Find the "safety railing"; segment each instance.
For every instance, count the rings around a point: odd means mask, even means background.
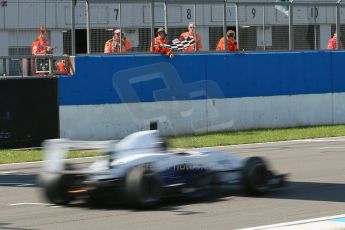
[[[22,55],[20,56],[0,56],[0,78],[13,77],[35,77],[46,76],[51,77],[60,75],[71,76],[73,75],[75,70],[74,57],[64,56],[42,55],[34,55],[36,56],[28,55]]]
[[[221,38],[226,37],[227,31],[232,30],[236,35],[237,44],[240,51],[284,51],[307,50],[327,50],[331,38],[335,33],[341,35],[334,38],[333,49],[340,49],[344,46],[342,37],[345,32],[345,6],[342,0],[317,0],[313,1],[295,0],[274,0],[270,1],[258,0],[243,1],[239,0],[63,0],[59,1],[51,0],[0,0],[0,25],[0,39],[1,43],[0,56],[17,56],[31,54],[32,43],[40,33],[39,28],[43,25],[47,30],[47,39],[55,46],[54,55],[95,54],[100,54],[104,53],[106,41],[113,39],[114,31],[120,30],[120,42],[130,41],[130,45],[124,49],[121,44],[117,53],[123,52],[130,53],[148,53],[156,32],[161,27],[165,28],[169,40],[181,38],[181,34],[189,30],[188,25],[194,23],[194,32],[200,35],[202,48],[194,50],[200,52],[214,52]]]

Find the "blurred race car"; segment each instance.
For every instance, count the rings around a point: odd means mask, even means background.
[[[121,201],[134,208],[150,208],[160,203],[165,198],[186,198],[207,196],[213,188],[220,186],[242,186],[250,195],[262,195],[274,188],[283,187],[286,183],[286,175],[276,175],[269,167],[266,161],[260,157],[240,158],[231,153],[224,153],[212,148],[202,148],[185,151],[168,151],[164,139],[160,137],[158,131],[143,131],[131,134],[119,142],[104,142],[95,146],[83,146],[89,149],[98,147],[106,149],[106,156],[98,160],[83,170],[77,170],[64,160],[66,154],[70,149],[82,147],[86,142],[81,143],[60,139],[45,141],[45,161],[43,170],[40,176],[40,183],[47,199],[54,204],[63,205],[77,199],[86,200],[90,202],[97,202],[101,200],[106,202]]]

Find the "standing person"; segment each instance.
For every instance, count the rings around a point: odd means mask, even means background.
[[[196,34],[195,31],[195,24],[191,22],[188,26],[188,31],[181,34],[179,38],[180,42],[181,41],[193,38],[195,40],[195,44],[190,45],[189,47],[183,50],[183,52],[190,52],[199,51],[203,48],[201,39],[200,35]]]
[[[31,50],[32,48],[32,55],[41,55],[52,54],[54,49],[50,44],[50,43],[47,37],[47,31],[45,26],[40,26],[40,31],[39,35],[32,43]],[[37,59],[31,59],[31,74],[33,75],[40,76],[44,76],[48,74],[50,69],[49,64],[47,60]]]
[[[128,50],[132,48],[132,45],[130,41],[123,32],[122,33],[120,29],[115,29],[113,32],[113,38],[112,38],[105,43],[104,52],[105,53],[124,53],[128,51]],[[120,48],[121,46],[121,50]]]
[[[50,46],[50,43],[47,37],[47,31],[45,26],[41,26],[39,36],[33,41],[32,46],[32,55],[37,55],[52,54],[54,48]]]
[[[226,34],[226,42],[227,51],[234,52],[238,51],[237,41],[235,39],[235,32],[232,30],[228,30]],[[224,36],[219,41],[217,45],[216,50],[219,51],[225,50]]]
[[[157,31],[153,46],[151,43],[150,51],[154,53],[166,54],[168,57],[172,59],[174,56],[174,55],[171,49],[164,47],[161,45],[168,44],[168,40],[166,38],[167,35],[164,28],[159,28]]]
[[[336,50],[337,37],[337,33],[335,32],[332,38],[329,39],[327,47],[328,50]],[[343,49],[343,45],[341,41],[340,42],[340,48]]]

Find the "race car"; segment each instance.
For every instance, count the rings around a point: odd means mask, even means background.
[[[65,205],[74,200],[84,200],[90,202],[122,202],[131,207],[145,209],[155,207],[163,200],[170,198],[179,198],[186,199],[207,196],[214,188],[227,186],[231,188],[240,186],[251,195],[262,195],[274,188],[285,187],[287,179],[285,174],[276,175],[269,167],[266,160],[260,157],[251,157],[242,159],[231,153],[227,153],[211,148],[201,148],[182,151],[168,150],[166,142],[159,134],[159,130],[135,132],[118,142],[97,142],[97,144],[88,142],[78,142],[60,139],[46,141],[44,145],[45,153],[45,163],[39,178],[45,197],[51,202],[58,205]],[[64,160],[66,154],[70,149],[83,147],[88,149],[95,148],[105,149],[106,154],[84,169],[76,169]]]

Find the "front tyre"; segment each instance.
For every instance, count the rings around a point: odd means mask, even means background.
[[[246,160],[242,172],[242,181],[245,189],[250,195],[259,196],[257,195],[262,195],[268,192],[269,188],[270,173],[269,172],[267,168],[267,166],[263,159],[260,157],[251,157]]]
[[[152,208],[157,205],[160,201],[162,196],[162,184],[158,175],[152,171],[140,166],[134,168],[127,174],[126,179],[125,189],[127,201],[128,205],[133,208],[145,209]]]

